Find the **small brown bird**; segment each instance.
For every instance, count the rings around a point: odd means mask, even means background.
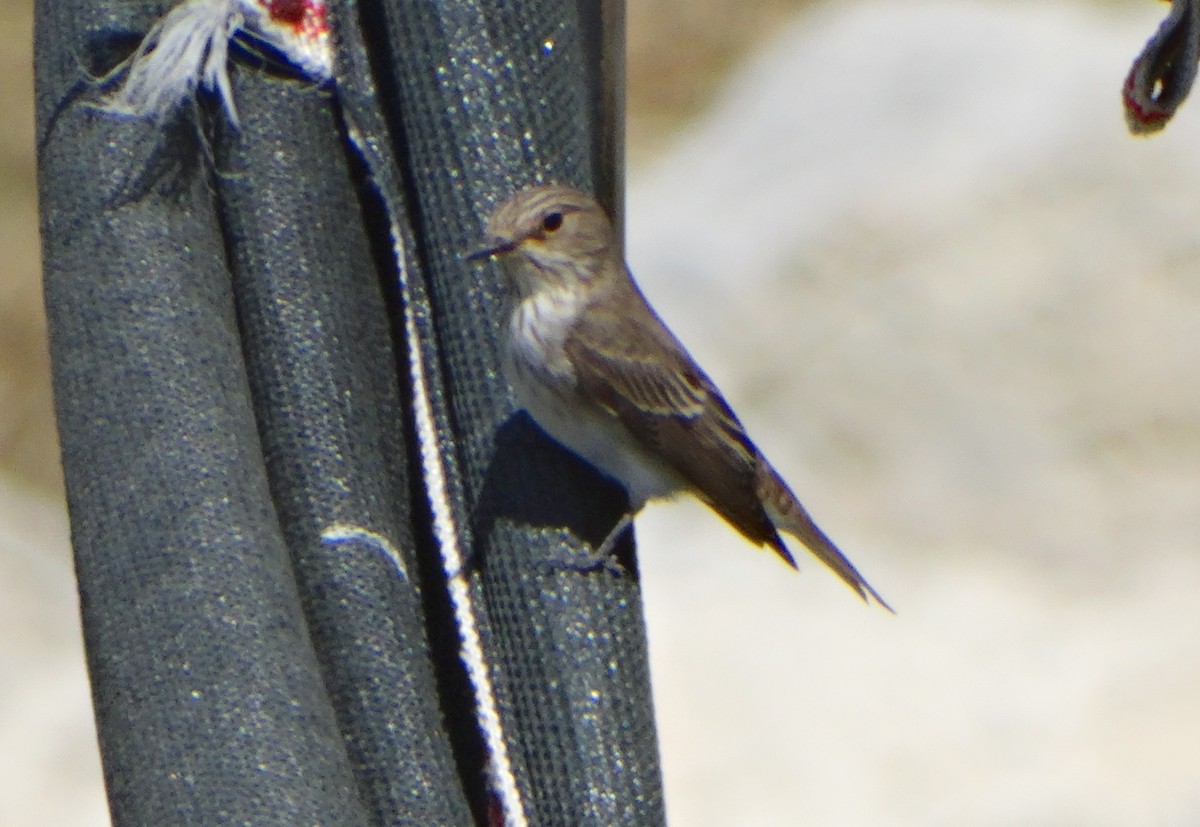
[[[507,324],[505,369],[521,404],[546,433],[627,488],[631,507],[597,551],[606,558],[617,540],[648,500],[689,492],[695,494],[753,543],[768,545],[795,569],[795,561],[778,534],[782,531],[795,536],[866,601],[868,595],[885,608],[891,609],[814,522],[785,483],[753,443],[720,392],[648,304],[625,265],[610,220],[592,197],[568,187],[552,185],[526,189],[497,208],[487,221],[487,246],[470,258],[500,257],[511,282],[512,298]]]

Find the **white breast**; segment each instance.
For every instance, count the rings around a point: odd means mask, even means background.
[[[629,493],[632,509],[638,511],[647,500],[674,494],[686,487],[684,481],[635,442],[617,418],[579,395],[574,371],[564,352],[564,342],[579,312],[583,312],[582,301],[564,291],[546,290],[524,300],[514,308],[510,319],[505,366],[507,375],[520,403],[543,430],[559,442],[623,485]]]

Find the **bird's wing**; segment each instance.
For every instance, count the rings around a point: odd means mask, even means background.
[[[717,388],[634,289],[629,301],[593,303],[578,319],[564,347],[582,393],[620,421],[629,434],[688,481],[702,499],[754,543],[768,543],[788,561],[792,561],[760,501],[755,488],[759,453]]]

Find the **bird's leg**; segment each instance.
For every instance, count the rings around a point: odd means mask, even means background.
[[[595,553],[595,557],[601,560],[606,560],[612,555],[617,543],[625,532],[631,528],[634,514],[631,512],[625,512],[617,523],[616,523]]]
[[[625,569],[613,558],[614,549],[626,531],[632,527],[634,513],[626,512],[614,526],[597,549],[593,553],[564,555],[560,560],[563,567],[580,572],[591,572],[603,569],[616,576],[623,574]]]

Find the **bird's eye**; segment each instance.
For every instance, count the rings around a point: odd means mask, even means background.
[[[542,229],[548,233],[552,233],[556,231],[562,226],[563,220],[563,214],[559,212],[553,212],[544,217],[542,223]]]

